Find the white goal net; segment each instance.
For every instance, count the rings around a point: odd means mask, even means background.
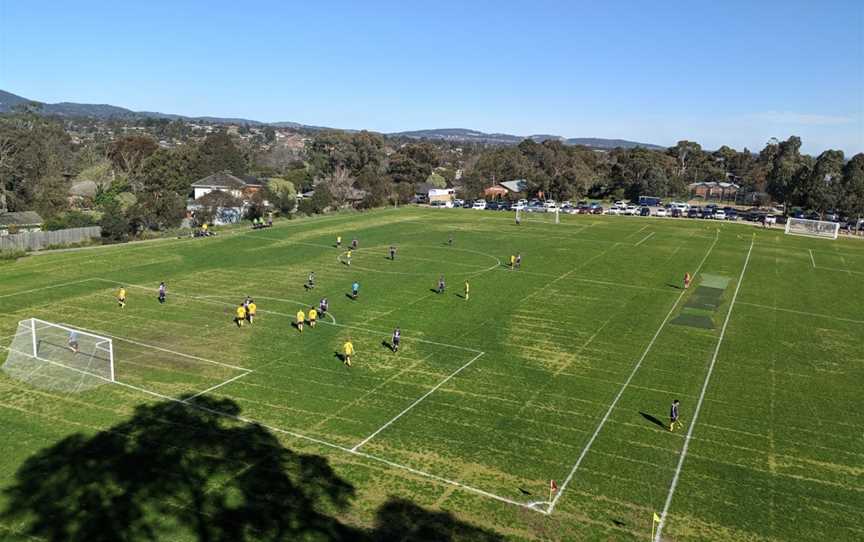
[[[9,376],[37,387],[54,391],[73,392],[83,391],[105,383],[115,381],[113,341],[109,338],[100,336],[64,325],[47,322],[39,319],[32,318],[18,323],[17,331],[8,349],[8,353],[2,368]]]
[[[828,238],[835,239],[838,237],[839,227],[839,223],[834,222],[796,218],[788,218],[785,229],[786,234]]]

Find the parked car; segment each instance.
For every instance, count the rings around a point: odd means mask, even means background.
[[[477,210],[482,210],[486,209],[488,203],[484,200],[478,200],[473,203],[472,208],[472,209]]]
[[[590,208],[591,214],[603,214],[605,210],[604,209],[602,205],[597,204],[593,204]]]
[[[465,200],[462,206],[462,208],[468,209],[473,208],[474,201],[472,200]]]
[[[530,204],[526,206],[525,211],[531,213],[540,212],[538,213],[546,212],[546,209],[541,203],[537,202],[536,203]]]
[[[699,207],[690,207],[687,211],[687,217],[690,218],[701,218],[702,213],[702,209]]]
[[[619,215],[623,214],[623,209],[618,206],[614,205],[613,204],[606,212],[606,214],[611,215]]]
[[[713,218],[717,220],[725,220],[726,218],[726,214],[724,210],[722,209],[717,209],[713,214]]]
[[[627,205],[624,209],[623,215],[624,214],[630,216],[637,216],[639,213],[639,208],[634,205]]]
[[[445,208],[446,206],[445,202],[440,200],[437,200],[430,202],[430,207],[433,208]]]
[[[461,199],[455,199],[453,202],[453,206],[459,208],[463,207],[465,201]]]
[[[650,216],[651,214],[651,210],[648,206],[645,206],[641,207],[639,212],[640,216]]]
[[[525,210],[526,206],[526,205],[523,200],[519,200],[517,203],[512,206],[512,210],[516,211],[520,211]]]
[[[667,212],[666,208],[660,207],[655,212],[655,216],[660,217],[664,217],[668,216],[668,212]]]
[[[676,207],[673,207],[669,212],[670,217],[679,218],[685,216],[685,212],[681,209]]]
[[[513,203],[506,201],[504,202],[500,202],[499,205],[499,210],[504,211],[508,211],[512,210]]]
[[[485,210],[492,210],[496,211],[498,210],[500,206],[499,202],[496,201],[486,202]]]
[[[737,220],[738,216],[738,214],[737,210],[731,207],[724,207],[723,211],[724,211],[726,219],[727,220],[733,220],[731,221]]]

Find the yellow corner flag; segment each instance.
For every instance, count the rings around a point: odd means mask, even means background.
[[[662,521],[661,520],[661,519],[655,511],[653,514],[652,528],[651,537],[652,542],[654,540],[655,526]]]
[[[658,523],[662,520],[661,519],[655,511],[653,514],[653,521]]]

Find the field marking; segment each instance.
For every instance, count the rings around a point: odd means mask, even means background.
[[[632,236],[634,236],[640,233],[649,227],[650,224],[645,224],[638,230],[627,235],[624,239],[626,239]]]
[[[200,396],[217,389],[232,382],[249,375],[252,371],[250,371],[243,373],[225,381],[219,384],[212,386],[189,397],[182,402],[188,402]]]
[[[114,381],[99,375],[84,373],[96,378],[149,395],[195,409],[249,424],[254,424],[269,430],[347,453],[355,456],[364,458],[435,481],[456,487],[478,495],[537,512],[529,503],[521,502],[480,489],[451,479],[424,471],[364,452],[358,451],[324,440],[274,426],[265,424],[247,417],[231,414],[197,404],[187,402],[183,400],[120,381]],[[83,371],[48,360],[42,360],[74,371],[83,373]],[[1,345],[0,348],[12,351]]]
[[[688,290],[682,290],[671,307],[626,380],[624,382],[592,435],[589,439],[562,485],[544,513],[550,515],[583,461],[594,442],[608,420],[615,407],[637,372],[669,320]],[[698,274],[719,240],[719,232],[718,232],[708,250],[703,257],[693,275],[694,279]]]
[[[643,243],[655,235],[656,232],[650,232],[648,235],[641,240],[632,246],[636,247],[640,246]]]
[[[818,317],[828,319],[858,324],[864,324],[864,320],[858,320],[840,317],[824,314],[810,312],[780,307],[747,302],[739,302],[740,305],[750,306],[770,310],[779,311],[808,316]]]
[[[88,278],[75,281],[41,287],[2,295],[0,295],[0,298],[4,298],[9,297],[50,289],[73,285],[95,280],[97,280],[93,278]]]
[[[103,331],[89,329],[79,326],[60,322],[59,324],[64,326],[107,337],[111,339],[129,343],[148,348],[195,360],[209,363],[236,370],[252,372],[252,369],[229,364],[197,356],[172,350],[162,347],[145,343],[135,340],[110,334]]]
[[[814,269],[817,267],[812,249],[808,249],[812,266]]]
[[[754,240],[752,240],[741,272],[714,351],[692,418],[688,424],[688,429],[678,462],[660,518],[655,537],[653,542],[660,542],[662,533],[684,462],[686,458],[693,431],[696,425],[719,352],[740,290],[752,252]]]
[[[355,452],[361,447],[367,443],[417,405],[447,382],[472,364],[485,353],[481,352],[458,369],[452,373],[394,417],[353,447],[351,448],[351,452]]]

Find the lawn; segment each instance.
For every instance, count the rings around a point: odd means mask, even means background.
[[[740,224],[634,217],[562,216],[560,225],[541,215],[527,216],[519,227],[506,212],[405,208],[282,222],[267,230],[227,232],[215,238],[159,241],[41,255],[0,265],[0,345],[10,348],[19,322],[34,317],[113,338],[116,383],[57,367],[14,378],[0,372],[0,488],[0,538],[14,540],[46,539],[98,540],[87,533],[89,513],[128,539],[203,540],[208,528],[230,539],[280,539],[261,517],[267,505],[249,497],[306,503],[292,522],[293,538],[401,537],[440,539],[646,540],[651,536],[653,513],[661,517],[663,540],[852,540],[864,538],[864,412],[860,407],[864,373],[864,242],[802,238]],[[330,300],[330,315],[300,334],[291,324],[297,311],[316,305],[322,296]],[[259,305],[256,324],[239,328],[231,322],[235,306],[248,295]],[[683,425],[672,433],[667,429],[669,404],[680,398]],[[349,338],[357,349],[350,369],[338,357]],[[394,327],[402,329],[402,349],[394,354],[387,345]],[[286,463],[263,461],[282,446],[292,454]],[[113,296],[121,284],[129,291],[128,306],[120,309]],[[155,299],[160,280],[168,284],[167,304]],[[355,238],[360,242],[347,266],[344,246]],[[65,378],[89,384],[60,388],[52,385]],[[303,287],[310,270],[318,276],[314,290]],[[513,270],[506,263],[519,252],[522,268]],[[433,291],[442,274],[448,287],[442,295]],[[689,290],[681,287],[684,272],[695,275]],[[241,536],[231,529],[245,522],[253,526]],[[348,295],[353,281],[361,283],[357,300]],[[470,300],[462,298],[464,281],[470,281]],[[390,245],[399,247],[394,261],[386,257]]]

